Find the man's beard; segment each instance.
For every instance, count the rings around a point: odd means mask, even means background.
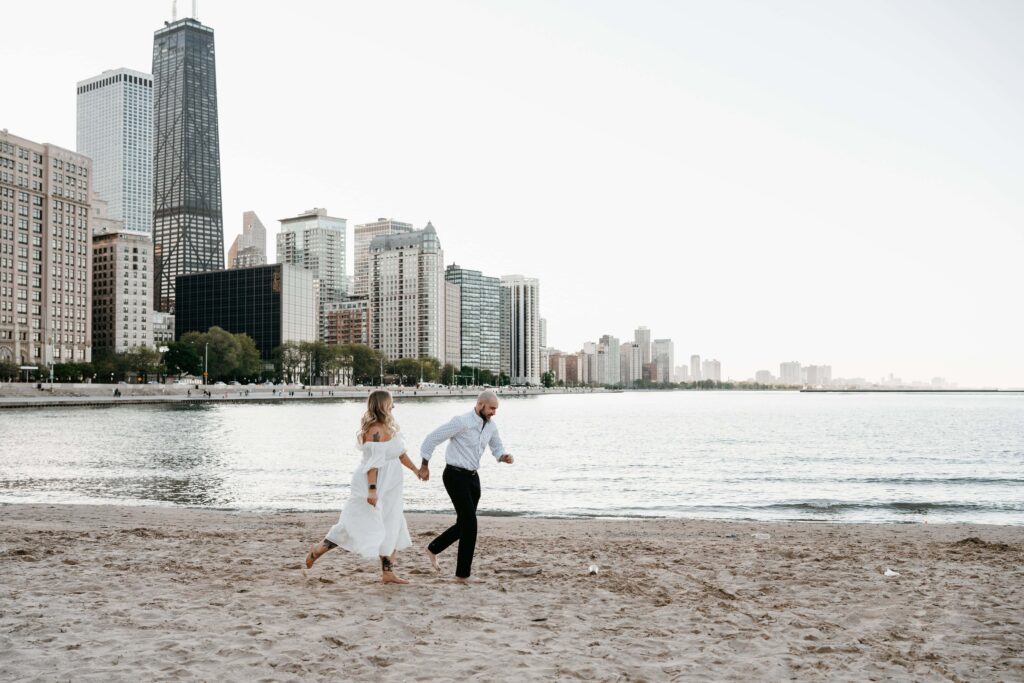
[[[484,410],[481,410],[477,412],[478,416],[480,416],[485,424],[489,422],[489,417]]]

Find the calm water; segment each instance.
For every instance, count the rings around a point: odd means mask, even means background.
[[[1024,395],[918,395],[680,392],[547,396],[504,399],[497,418],[505,444],[518,460],[514,466],[499,465],[484,455],[482,512],[509,514],[700,517],[853,521],[960,521],[1024,524]],[[359,459],[353,439],[364,404],[340,401],[327,403],[75,408],[0,411],[0,502],[169,504],[237,509],[338,510],[346,498],[350,474]],[[467,400],[400,400],[395,411],[417,463],[418,445],[428,430],[472,406]],[[425,484],[406,474],[406,509],[425,511],[450,510],[440,479],[443,446],[435,455],[432,480]]]

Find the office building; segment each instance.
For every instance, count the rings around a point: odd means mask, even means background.
[[[429,222],[424,229],[405,233],[377,235],[370,243],[369,298],[371,347],[381,351],[390,359],[433,357],[445,364],[444,308],[446,300],[442,247],[435,228]]]
[[[92,342],[94,351],[124,352],[139,347],[154,347],[154,333],[152,315],[153,279],[152,241],[147,235],[126,230],[98,230],[94,229],[92,248],[93,269]]]
[[[479,271],[463,268],[454,263],[445,269],[445,280],[459,289],[460,366],[474,367],[498,374],[501,368],[501,286],[498,278],[485,276]]]
[[[652,361],[655,365],[655,369],[653,381],[657,383],[665,383],[677,381],[674,376],[674,342],[670,339],[655,339],[652,344]]]
[[[252,267],[266,264],[267,260],[266,249],[266,229],[254,211],[245,211],[243,215],[243,232],[235,238],[228,252],[228,268],[232,269]]]
[[[285,342],[311,342],[317,340],[317,321],[312,272],[287,264],[272,264],[243,269],[225,270],[178,276],[176,291],[175,336],[179,339],[189,331],[205,332],[215,325],[233,334],[244,333],[252,337],[264,363],[269,364],[273,358],[273,350]]]
[[[173,314],[156,311],[151,312],[154,346],[158,349],[165,347],[170,343],[175,341],[175,318]]]
[[[153,77],[148,74],[122,68],[109,71],[77,83],[77,152],[92,158],[92,192],[106,203],[105,217],[122,223],[122,230],[152,238],[153,210]]]
[[[828,387],[832,381],[832,370],[831,366],[825,365],[810,365],[803,368],[806,372],[805,383],[812,387]]]
[[[413,228],[412,224],[392,220],[385,218],[378,218],[377,221],[355,226],[353,238],[354,260],[352,286],[351,294],[355,296],[368,296],[370,289],[369,275],[370,271],[370,263],[369,250],[372,239],[380,235],[404,234],[412,232]]]
[[[603,369],[604,373],[599,375],[601,378],[600,382],[607,385],[617,385],[621,383],[620,344],[620,339],[611,335],[603,335],[599,340],[598,345],[599,349],[603,347],[605,350],[606,358]]]
[[[508,358],[508,365],[501,368],[506,371],[513,385],[540,385],[540,326],[539,303],[539,280],[518,275],[507,275],[500,278],[502,298],[501,306],[502,316],[502,356]]]
[[[153,232],[155,263],[154,305],[157,310],[173,313],[176,279],[179,275],[224,269],[224,243],[220,167],[218,111],[213,30],[191,17],[168,23],[154,34],[153,61],[153,141],[154,153],[153,176]]]
[[[755,375],[755,381],[759,384],[763,384],[768,385],[774,383],[775,378],[773,376],[770,371],[764,370],[758,370]]]
[[[90,202],[91,198],[91,160],[86,156],[49,144],[39,144],[11,134],[5,128],[0,133],[0,361],[43,368],[51,364],[92,361],[91,298],[92,294]]]
[[[702,381],[702,369],[700,355],[691,355],[690,362],[690,369],[691,381]]]

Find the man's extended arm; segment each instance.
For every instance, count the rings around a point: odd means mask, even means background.
[[[427,435],[422,444],[420,450],[420,456],[424,463],[428,462],[437,446],[456,435],[465,429],[459,416],[456,416],[447,423],[437,428]]]
[[[504,462],[511,464],[513,460],[511,454],[507,453],[500,438],[497,428],[495,428],[489,442],[489,447],[493,455],[498,462]]]

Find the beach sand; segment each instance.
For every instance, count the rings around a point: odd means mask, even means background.
[[[441,556],[445,575],[433,575],[418,549],[399,554],[397,571],[415,583],[408,586],[381,586],[376,565],[335,549],[306,574],[301,569],[306,550],[337,520],[334,513],[244,513],[155,507],[0,505],[0,680],[576,680],[1024,680],[1024,528],[970,525],[845,525],[668,520],[569,520],[481,517],[475,572],[484,582],[469,586],[453,584],[454,547]],[[408,515],[416,548],[453,520],[448,515]]]

